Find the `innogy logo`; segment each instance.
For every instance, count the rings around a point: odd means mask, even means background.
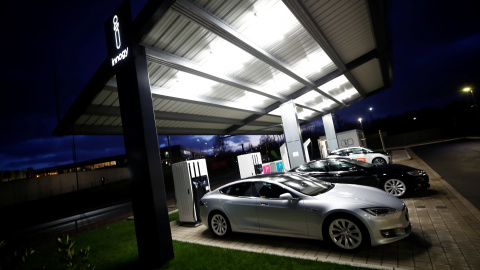
[[[116,48],[119,49],[120,49],[121,45],[120,30],[120,24],[118,20],[118,16],[116,15],[114,15],[113,20],[113,27],[115,40]],[[112,59],[112,67],[114,66],[120,61],[124,59],[128,56],[128,46],[127,48],[123,50],[120,54],[113,58]]]
[[[115,37],[116,47],[118,50],[121,46],[120,34],[119,27],[118,16],[116,15],[114,15],[113,20],[113,28]]]

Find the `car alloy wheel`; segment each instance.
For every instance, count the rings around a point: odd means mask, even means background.
[[[384,184],[384,190],[388,193],[396,197],[400,197],[404,195],[405,194],[407,189],[405,184],[403,181],[396,179],[388,179]]]
[[[386,160],[382,158],[377,158],[373,159],[372,163],[376,165],[382,165],[386,164]]]
[[[337,247],[348,250],[352,250],[356,249],[362,245],[362,239],[363,241],[362,233],[360,227],[356,223],[349,219],[343,218],[338,218],[331,221],[329,225],[328,232],[330,239]]]
[[[226,217],[222,214],[220,213],[217,213],[213,214],[210,220],[210,227],[214,234],[218,236],[222,237],[228,234],[229,230],[230,230],[228,221]]]

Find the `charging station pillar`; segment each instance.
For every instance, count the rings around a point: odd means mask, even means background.
[[[335,130],[334,125],[332,114],[329,114],[322,116],[322,119],[326,136],[327,140],[328,149],[327,150],[327,154],[334,150],[338,150],[338,143]]]
[[[291,100],[281,105],[280,109],[286,145],[290,167],[293,168],[301,165],[306,163],[303,142],[300,128],[297,115],[295,103]]]

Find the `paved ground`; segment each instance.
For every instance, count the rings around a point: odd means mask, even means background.
[[[411,149],[424,161],[438,173],[454,188],[473,204],[476,208],[480,209],[480,138],[462,139],[453,140],[413,147]]]
[[[406,165],[426,170],[430,177],[431,188],[425,192],[403,199],[408,207],[412,224],[412,234],[407,238],[392,244],[368,248],[356,253],[347,253],[329,249],[327,245],[320,241],[246,234],[234,234],[226,240],[217,239],[205,226],[189,227],[181,226],[175,221],[171,223],[172,235],[174,240],[241,250],[339,263],[372,268],[389,269],[480,269],[480,211],[464,198],[434,171],[408,148],[404,150],[397,150],[392,153],[394,163]]]

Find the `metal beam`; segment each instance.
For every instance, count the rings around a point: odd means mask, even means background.
[[[391,61],[390,56],[391,44],[387,29],[388,22],[387,15],[387,7],[388,3],[381,1],[376,1],[368,0],[366,1],[369,12],[372,28],[374,35],[376,47],[378,48],[379,54],[379,59],[381,72],[384,85],[386,88],[390,87],[392,78],[391,69]]]
[[[350,73],[338,54],[315,22],[311,15],[304,6],[302,1],[294,0],[283,0],[283,3],[287,6],[297,19],[309,33],[317,42],[320,46],[330,58],[333,62],[363,97],[365,97],[366,93],[365,91],[356,80],[352,74]]]
[[[242,106],[237,103],[220,100],[203,97],[193,96],[189,96],[181,95],[172,91],[156,87],[151,87],[152,95],[155,97],[164,99],[168,100],[172,100],[210,106],[222,108],[231,109],[252,113],[261,114],[265,114],[264,110],[259,108],[247,106]]]
[[[188,59],[180,57],[149,46],[145,46],[147,55],[147,60],[165,66],[192,74],[241,89],[257,94],[276,100],[285,102],[288,99],[283,95],[264,90],[257,86],[257,85],[246,82],[233,77],[228,76],[206,69],[194,62]]]
[[[260,47],[255,44],[244,37],[239,33],[227,25],[227,24],[205,10],[193,3],[187,0],[177,0],[172,7],[172,9],[200,25],[219,36],[252,55],[296,80],[306,86],[310,87],[322,95],[330,99],[341,106],[345,106],[345,104],[327,93],[316,87],[314,83],[310,79],[298,74],[291,68]]]
[[[347,70],[351,70],[370,61],[378,56],[378,53],[375,49],[369,52],[350,62],[345,65]],[[319,79],[314,82],[317,87],[319,87],[324,84],[342,75],[343,75],[342,71],[337,69],[338,70],[333,71]],[[301,89],[296,91],[287,97],[289,100],[293,100],[307,93],[313,89],[309,87],[304,87]],[[264,109],[267,114],[279,107],[283,103],[277,102]],[[249,121],[254,121],[262,116],[255,114],[244,120],[244,125],[249,124]],[[300,104],[296,104],[305,108],[316,111],[323,114],[331,113],[332,110],[321,111],[312,109],[310,107]],[[243,125],[235,125],[227,129],[227,133],[233,132],[241,127]],[[309,120],[310,121],[315,120],[322,116],[318,116]],[[348,106],[351,102],[344,103]],[[338,110],[338,108],[335,108],[334,111]]]

